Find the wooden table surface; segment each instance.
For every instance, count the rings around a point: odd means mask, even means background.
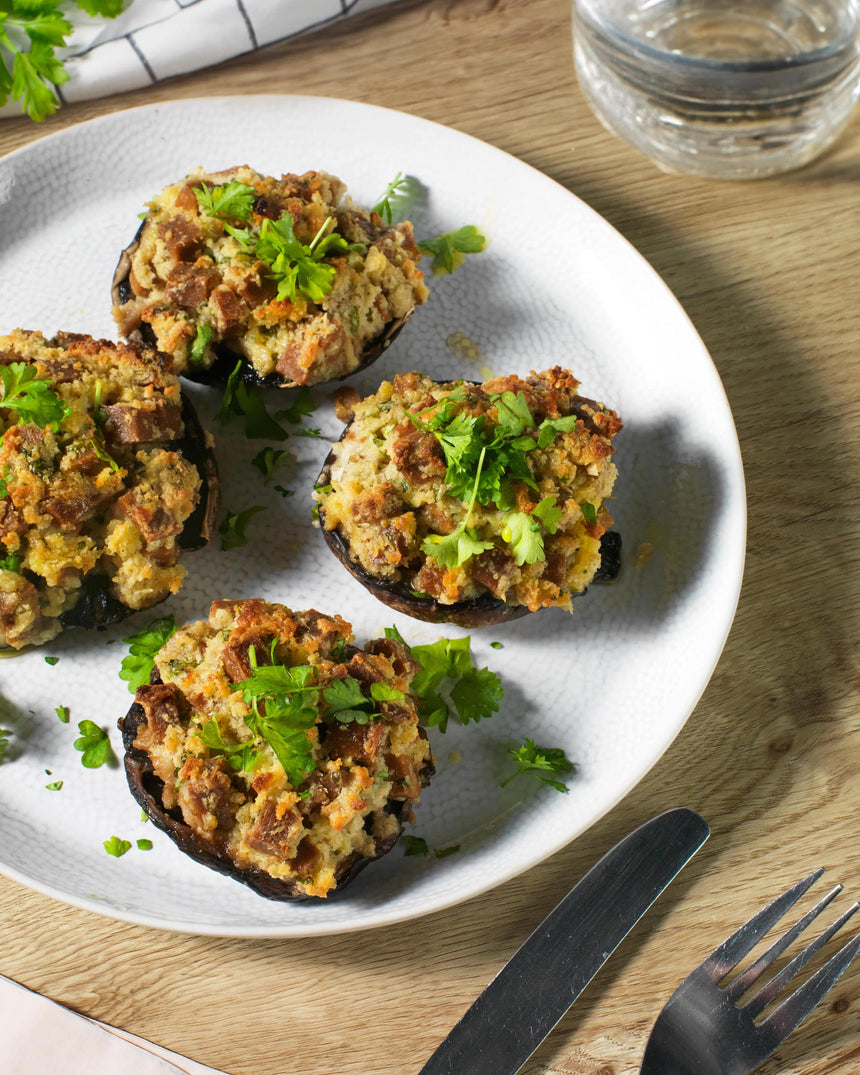
[[[745,462],[749,515],[746,575],[734,626],[712,681],[679,737],[652,771],[606,818],[539,868],[457,908],[370,932],[292,941],[248,941],[175,935],[115,922],[54,901],[0,878],[0,971],[56,1000],[237,1075],[412,1075],[458,1017],[571,884],[623,834],[660,810],[686,804],[701,812],[713,828],[710,841],[616,953],[523,1071],[608,1075],[636,1073],[650,1027],[666,999],[696,961],[762,903],[819,863],[855,897],[860,895],[860,725],[858,653],[858,532],[860,528],[860,306],[857,283],[860,212],[860,112],[833,152],[795,175],[748,183],[718,183],[663,173],[601,129],[579,91],[572,68],[568,0],[404,0],[295,41],[142,91],[67,108],[41,126],[24,119],[0,121],[0,153],[64,127],[121,108],[181,97],[282,91],[343,97],[400,109],[465,131],[524,159],[571,190],[606,218],[647,258],[682,302],[713,356],[732,406]],[[860,968],[855,968],[762,1072],[852,1075],[860,1069]]]

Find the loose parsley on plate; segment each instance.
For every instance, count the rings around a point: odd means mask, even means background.
[[[417,246],[423,254],[433,256],[431,267],[434,275],[449,274],[454,272],[463,262],[466,254],[480,253],[486,248],[488,240],[474,225],[466,225],[456,230],[444,233],[433,239],[418,240]]]
[[[421,670],[413,679],[411,687],[419,702],[418,712],[425,725],[438,727],[443,733],[447,728],[451,704],[460,723],[466,724],[488,718],[497,711],[504,692],[499,676],[487,668],[477,669],[472,663],[469,637],[454,639],[441,638],[433,644],[409,647],[395,626],[385,629],[385,636],[399,641],[408,648],[412,656],[421,666]]]
[[[73,747],[82,753],[81,763],[86,768],[97,768],[111,760],[113,756],[107,732],[90,720],[84,720],[78,724],[79,738],[74,741]]]
[[[526,737],[518,748],[510,748],[508,752],[518,766],[516,771],[501,783],[502,788],[516,777],[522,774],[532,775],[560,792],[568,792],[568,787],[560,780],[553,779],[553,776],[572,772],[574,768],[562,749],[537,746],[534,740]]]
[[[246,528],[253,516],[268,509],[264,506],[256,505],[237,513],[228,512],[219,527],[219,532],[221,536],[221,549],[225,551],[234,548],[243,546],[247,544],[247,538],[245,532]]]

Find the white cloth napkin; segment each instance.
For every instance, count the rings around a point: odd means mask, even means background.
[[[227,1075],[130,1034],[84,1017],[0,975],[0,1069],[4,1075],[140,1075]]]
[[[114,20],[92,19],[71,3],[63,4],[63,13],[75,29],[66,48],[57,52],[70,79],[57,90],[62,105],[145,87],[160,80],[220,63],[233,57],[318,28],[351,15],[393,2],[393,0],[135,0]],[[0,109],[0,117],[22,114],[20,103],[12,100]]]

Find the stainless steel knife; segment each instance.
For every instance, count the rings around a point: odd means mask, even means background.
[[[644,824],[617,844],[575,885],[510,959],[423,1067],[418,1075],[514,1075],[550,1032],[628,932],[707,839],[710,828],[697,813],[681,807],[664,813]]]

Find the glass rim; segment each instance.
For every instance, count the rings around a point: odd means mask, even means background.
[[[573,0],[574,21],[584,22],[618,48],[664,66],[668,62],[683,68],[700,70],[712,73],[725,72],[736,74],[772,74],[800,68],[808,69],[832,60],[860,37],[860,0],[848,0],[849,10],[854,9],[855,23],[853,29],[847,26],[836,42],[790,56],[766,60],[717,60],[705,57],[692,57],[679,52],[658,47],[633,36],[610,18],[599,19],[594,17],[589,9],[587,13],[581,0]]]

